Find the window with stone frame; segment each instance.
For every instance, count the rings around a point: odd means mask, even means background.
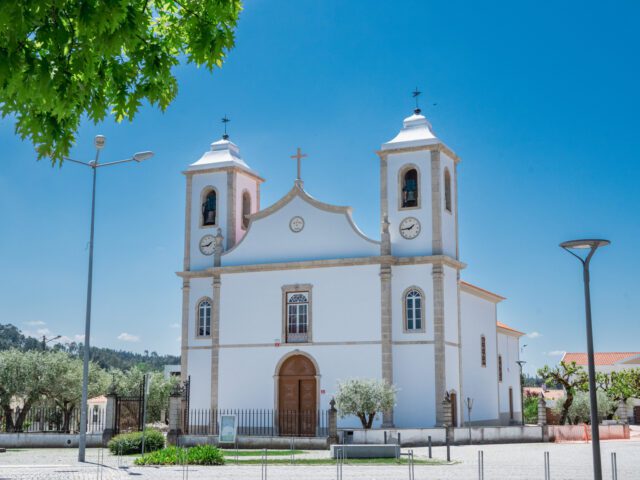
[[[287,314],[286,323],[286,343],[303,343],[308,341],[309,319],[310,296],[308,291],[301,291],[299,292],[288,292],[286,295],[286,310]]]
[[[445,168],[444,173],[444,190],[445,210],[452,213],[452,199],[451,180],[451,176],[448,168]]]
[[[418,186],[418,173],[415,168],[411,168],[402,174],[402,189],[401,193],[402,197],[401,207],[405,208],[418,207],[418,202],[419,191]]]
[[[502,356],[500,355],[498,355],[498,378],[499,382],[502,382],[503,380],[503,369]]]
[[[423,315],[424,309],[422,292],[416,288],[409,288],[404,295],[404,307],[405,329],[408,332],[413,332],[424,331],[424,319]]]
[[[216,226],[217,206],[217,195],[215,190],[210,190],[206,195],[202,204],[202,226]]]
[[[209,337],[211,334],[211,309],[212,305],[210,300],[206,299],[201,301],[198,305],[197,312],[198,319],[197,324],[197,337]]]
[[[241,222],[242,228],[246,230],[249,224],[249,219],[248,217],[251,213],[251,197],[248,191],[244,191],[242,195],[242,218]]]
[[[487,364],[486,359],[487,359],[486,354],[486,339],[484,335],[482,335],[480,341],[481,339],[481,366],[485,368]]]

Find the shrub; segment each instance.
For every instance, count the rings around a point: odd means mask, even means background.
[[[526,396],[524,399],[524,414],[525,422],[531,424],[536,424],[538,419],[538,396]]]
[[[128,433],[117,435],[109,441],[108,446],[111,453],[123,455],[142,452],[142,432],[131,432],[133,433]],[[163,434],[157,430],[149,429],[145,429],[145,452],[150,452],[161,449],[165,446],[165,439]]]
[[[567,418],[569,424],[590,423],[590,401],[588,392],[578,392],[573,402],[568,411]],[[610,418],[616,410],[617,405],[607,397],[605,393],[601,391],[597,391],[598,416],[600,421]],[[556,403],[555,412],[562,409],[565,399],[561,399]]]
[[[135,465],[170,465],[183,464],[186,460],[189,465],[224,465],[224,458],[222,452],[216,447],[209,445],[202,445],[184,449],[172,446],[152,452],[135,460]]]

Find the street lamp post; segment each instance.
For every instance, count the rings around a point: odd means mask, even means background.
[[[97,135],[94,140],[94,144],[96,148],[95,160],[90,162],[80,161],[65,157],[65,160],[86,166],[92,169],[92,196],[89,253],[88,279],[87,288],[86,309],[84,343],[83,360],[83,377],[79,442],[78,461],[85,462],[87,418],[88,384],[90,352],[90,337],[92,290],[93,266],[95,210],[96,186],[96,174],[98,168],[134,161],[138,163],[153,157],[153,152],[147,151],[136,153],[130,158],[122,160],[100,164],[99,159],[100,152],[105,146],[106,138],[101,135]]]
[[[44,352],[46,349],[46,345],[51,342],[60,338],[61,338],[61,335],[58,335],[54,337],[50,338],[47,338],[44,334],[42,337],[42,348]]]
[[[523,387],[524,389],[523,374],[523,366],[527,362],[523,360],[519,360],[515,362],[519,365],[520,375],[520,386],[521,408],[521,423],[523,426],[525,425],[523,396],[524,392]]]
[[[580,260],[583,266],[583,273],[585,301],[587,344],[588,369],[590,404],[590,412],[592,436],[592,448],[594,475],[594,480],[602,480],[602,473],[599,434],[599,422],[597,408],[597,401],[595,379],[595,368],[593,342],[591,310],[589,266],[591,260],[596,250],[600,247],[609,245],[611,241],[600,239],[584,239],[580,240],[566,241],[559,245]],[[574,252],[575,249],[586,250],[590,250],[584,259]]]

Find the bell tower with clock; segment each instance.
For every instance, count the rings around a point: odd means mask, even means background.
[[[209,151],[205,152],[200,159],[190,165],[185,172],[187,184],[184,270],[200,270],[213,266],[213,257],[216,247],[216,236],[220,234],[223,238],[221,247],[223,251],[229,250],[241,240],[249,227],[248,216],[258,211],[260,207],[260,185],[264,180],[242,160],[238,146],[230,140],[226,132],[221,139],[212,143]],[[224,117],[225,127],[228,119]]]
[[[430,122],[422,115],[420,109],[416,108],[411,116],[404,119],[403,127],[396,137],[384,144],[378,152],[381,168],[381,216],[383,223],[387,218],[389,231],[390,253],[396,256],[415,256],[446,255],[454,258],[458,258],[456,167],[459,159],[433,132]]]

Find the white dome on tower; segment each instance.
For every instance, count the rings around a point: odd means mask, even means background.
[[[213,168],[234,167],[238,167],[256,175],[258,174],[249,167],[240,155],[238,146],[227,138],[223,138],[210,144],[210,150],[204,153],[201,158],[189,166],[189,170],[200,170]]]
[[[402,130],[391,140],[382,145],[382,150],[394,149],[408,147],[421,146],[439,143],[442,143],[435,135],[432,130],[432,126],[425,116],[421,115],[419,110],[416,110],[414,114],[404,119]]]

